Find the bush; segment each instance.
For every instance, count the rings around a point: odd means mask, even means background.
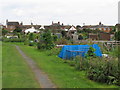
[[[29,40],[34,40],[34,35],[35,34],[31,33],[29,35]]]
[[[53,48],[48,52],[47,53],[48,56],[56,55],[60,55],[59,54],[61,50],[61,48],[55,48],[57,47]]]
[[[3,36],[7,34],[8,32],[9,31],[4,29],[3,28],[2,33]]]
[[[46,31],[42,34],[41,35],[40,40],[37,46],[39,50],[40,49],[49,49],[49,50],[53,48],[55,46],[53,42],[53,39],[49,30]]]
[[[57,45],[67,45],[68,42],[67,41],[65,38],[62,38],[58,40],[55,42]]]
[[[89,59],[80,57],[77,56],[75,59],[75,69],[78,70],[82,70],[82,71],[84,70],[88,73],[86,73],[88,78],[91,80],[92,80],[103,83],[112,84],[120,85],[119,82],[119,73],[118,64],[118,60],[116,60],[113,58],[108,58],[110,59],[106,58],[101,58],[97,57]]]
[[[75,60],[67,60],[67,63],[71,66],[75,66],[76,64]]]
[[[57,42],[58,37],[55,35],[52,36],[53,38],[54,43],[56,40]]]
[[[40,43],[40,41],[37,45],[37,48],[41,50],[46,48],[46,45],[44,43]]]
[[[108,61],[108,60],[103,59],[99,60],[101,59],[97,60],[99,59],[93,59],[91,63],[90,67],[88,71],[88,78],[92,80],[104,83],[111,84],[117,84],[118,82],[118,68],[117,64],[118,62],[114,60],[112,60],[112,59]]]
[[[25,40],[24,43],[24,45],[29,45],[29,40]]]
[[[74,59],[76,63],[75,64],[75,69],[78,70],[82,70],[80,71],[84,70],[87,70],[88,69],[90,65],[89,64],[89,60],[80,56],[78,56]]]
[[[90,47],[86,55],[86,56],[89,60],[90,57],[95,57],[97,55],[93,52],[97,51],[92,47]]]
[[[115,40],[120,41],[120,31],[117,31],[115,34]]]

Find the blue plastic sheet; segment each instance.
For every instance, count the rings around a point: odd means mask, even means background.
[[[79,55],[80,56],[84,57],[87,52],[89,49],[89,47],[92,47],[97,51],[93,52],[97,55],[96,56],[102,57],[102,54],[100,48],[97,44],[92,44],[94,45],[67,45],[63,46],[63,47],[59,55],[58,56],[63,59],[68,59],[73,58]]]

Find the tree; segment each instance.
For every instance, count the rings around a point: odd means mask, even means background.
[[[83,29],[83,31],[87,33],[91,33],[93,31],[90,29]]]
[[[54,46],[53,39],[50,31],[48,30],[47,30],[42,34],[41,34],[39,43],[38,44],[38,49],[52,49]]]
[[[78,38],[80,40],[84,39],[83,38],[82,35],[79,35]]]
[[[21,38],[21,34],[19,33],[17,34],[18,38]]]
[[[33,33],[30,33],[29,36],[29,40],[34,40],[34,37]]]
[[[116,27],[112,27],[112,30],[110,32],[111,34],[115,33],[116,29]]]
[[[17,26],[15,30],[14,29],[13,33],[21,33],[22,31],[22,29],[21,28]]]
[[[61,31],[62,37],[66,37],[66,32],[65,31]]]
[[[4,29],[3,28],[2,33],[3,36],[7,34],[8,32],[8,31]]]
[[[57,42],[58,37],[55,35],[52,36],[53,38],[54,43],[56,40]]]
[[[115,40],[120,41],[120,31],[117,31],[115,34]]]
[[[78,31],[80,27],[81,29],[81,27],[82,26],[78,25],[76,27]]]

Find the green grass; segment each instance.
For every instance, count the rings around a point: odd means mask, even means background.
[[[2,87],[2,42],[0,40],[0,90]]]
[[[33,59],[44,72],[47,73],[51,80],[60,88],[116,88],[117,86],[112,85],[108,85],[99,83],[89,80],[86,76],[84,71],[77,71],[74,69],[75,68],[70,66],[66,63],[64,63],[64,61],[56,56],[55,55],[51,56],[48,56],[46,53],[50,52],[48,51],[40,51],[33,47],[28,46],[20,45],[21,49],[29,56]]]
[[[3,43],[2,50],[2,70],[3,74],[2,77],[3,75],[2,80],[2,87],[5,88],[38,88],[40,87],[36,80],[34,75],[33,74],[33,73],[22,57],[16,49],[15,46],[14,46],[9,43]]]

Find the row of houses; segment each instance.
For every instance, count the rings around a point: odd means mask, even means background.
[[[109,33],[112,29],[113,31],[113,26],[111,26],[103,25],[100,21],[98,25],[85,25],[81,27],[82,26],[76,27],[78,26],[68,25],[64,25],[64,24],[59,22],[57,23],[52,22],[52,24],[50,25],[43,25],[45,26],[41,25],[35,25],[32,23],[29,25],[23,25],[23,22],[19,23],[20,22],[10,21],[6,20],[6,26],[3,26],[5,29],[10,31],[11,33],[14,29],[15,30],[16,27],[18,27],[22,29],[23,30],[30,29],[28,28],[34,27],[36,29],[47,29],[58,30],[62,30],[66,31],[73,30],[73,31],[78,30],[82,30],[86,29],[97,30],[103,31],[107,33]]]
[[[35,25],[32,23],[29,25],[23,25],[23,22],[19,23],[20,22],[14,22],[13,20],[13,22],[6,20],[6,26],[5,26],[1,24],[0,25],[1,27],[7,30],[9,30],[9,32],[13,32],[13,30],[14,30],[18,27],[22,29],[22,31],[26,32],[24,33],[33,32],[31,33],[35,32],[39,33],[40,29],[42,30],[46,29],[50,29],[53,30],[54,33],[58,34],[59,37],[61,33],[59,32],[64,31],[65,31],[69,34],[67,35],[71,35],[71,37],[75,40],[77,40],[79,36],[75,33],[77,33],[77,30],[85,30],[83,29],[98,30],[105,32],[103,33],[98,33],[100,34],[96,33],[98,34],[89,33],[89,38],[90,38],[94,40],[111,40],[111,38],[115,35],[108,33],[113,30],[113,26],[111,26],[103,25],[100,21],[98,25],[84,25],[83,27],[79,26],[68,25],[64,25],[64,24],[59,22],[55,23],[53,21],[51,25]],[[119,27],[119,25],[115,25],[118,27]]]
[[[86,29],[97,30],[103,31],[107,33],[108,33],[113,30],[113,26],[111,26],[103,25],[100,21],[98,25],[84,25],[83,27],[79,27],[80,30]]]

